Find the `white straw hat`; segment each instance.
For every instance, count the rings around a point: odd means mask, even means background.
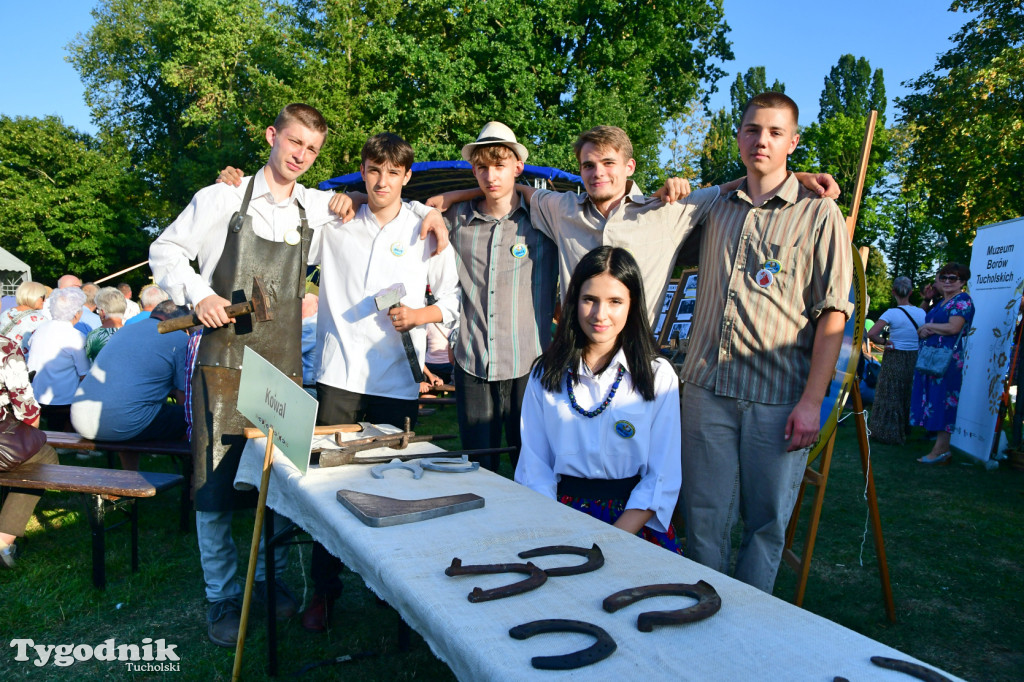
[[[462,157],[469,163],[471,153],[474,148],[480,146],[500,144],[513,150],[519,160],[525,162],[528,156],[528,151],[522,144],[518,143],[515,135],[511,129],[503,123],[492,121],[484,126],[475,142],[467,144],[461,149]]]

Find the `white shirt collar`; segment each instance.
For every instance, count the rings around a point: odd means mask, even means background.
[[[595,375],[582,358],[578,368],[578,376],[596,378],[600,379],[606,376],[614,376],[617,366],[621,365],[627,373],[631,373],[625,354],[621,346],[613,356],[607,368],[599,376]]]

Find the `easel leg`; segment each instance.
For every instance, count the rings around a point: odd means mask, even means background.
[[[816,472],[809,466],[805,472],[804,485],[811,484],[816,487],[808,530],[802,558],[798,562],[798,579],[796,592],[794,598],[794,605],[801,606],[805,593],[821,513],[835,441],[835,430],[821,454],[819,468]]]

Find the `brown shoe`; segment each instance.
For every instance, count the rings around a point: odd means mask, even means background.
[[[237,598],[230,598],[211,603],[207,613],[208,626],[208,638],[216,645],[228,648],[235,648],[237,643],[241,611],[239,602]]]
[[[311,602],[302,615],[301,622],[303,628],[309,631],[316,632],[323,632],[327,630],[330,625],[330,613],[334,607],[335,597],[330,596],[318,593],[314,593]]]

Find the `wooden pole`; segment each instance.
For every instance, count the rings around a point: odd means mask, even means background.
[[[232,677],[233,682],[239,681],[246,633],[253,589],[256,564],[266,505],[268,487],[273,460],[273,439],[274,431],[271,427],[267,434],[267,443],[256,512],[254,529],[250,552],[245,588]],[[268,590],[274,588],[268,584]]]
[[[95,285],[106,281],[125,273],[138,268],[149,263],[149,260],[147,260],[142,262],[119,271],[94,281]]]

